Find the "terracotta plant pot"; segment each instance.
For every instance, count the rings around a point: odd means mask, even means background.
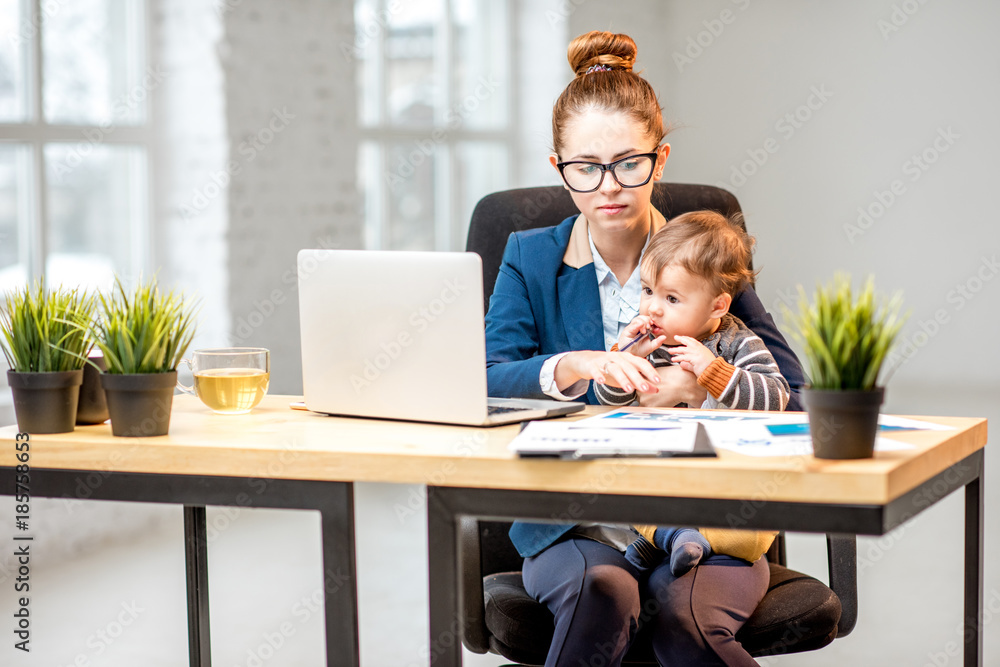
[[[89,363],[84,365],[83,374],[83,382],[81,386],[76,419],[76,425],[87,425],[100,424],[108,420],[109,416],[105,394],[100,381],[100,372],[106,369],[103,356],[89,356],[89,360],[100,368],[95,367]]]
[[[83,369],[74,371],[50,372],[16,372],[11,370],[7,372],[8,383],[12,390],[16,419],[20,432],[43,434],[73,432],[75,424],[80,386],[83,379]]]
[[[112,435],[119,436],[135,437],[164,435],[168,433],[173,394],[177,379],[176,370],[163,373],[135,374],[110,374],[105,372],[100,375],[101,384],[105,392],[111,421]]]
[[[810,431],[815,457],[822,459],[855,459],[872,457],[878,425],[878,417],[884,398],[884,388],[877,388],[871,391],[857,390],[823,390],[804,388],[803,399],[809,419]]]

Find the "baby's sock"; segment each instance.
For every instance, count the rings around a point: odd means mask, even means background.
[[[650,569],[662,561],[664,554],[651,543],[644,538],[640,536],[628,546],[624,554],[626,559],[640,572],[644,572]]]
[[[705,538],[699,531],[692,529],[680,529],[675,532],[670,541],[670,568],[673,575],[679,577],[710,556],[712,552],[710,545]]]

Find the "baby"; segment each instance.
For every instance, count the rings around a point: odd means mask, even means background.
[[[714,211],[696,211],[674,218],[650,240],[640,267],[641,286],[640,314],[625,328],[613,350],[626,347],[638,337],[644,336],[626,352],[646,355],[654,367],[676,364],[693,373],[708,395],[701,408],[784,410],[791,390],[766,346],[742,321],[727,312],[734,297],[747,287],[755,274],[748,268],[753,241],[740,226]],[[776,533],[720,529],[684,529],[649,526],[635,526],[642,537],[630,546],[625,556],[642,570],[654,565],[667,552],[672,572],[678,577],[712,553],[721,553],[753,562],[766,552]],[[636,399],[636,393],[605,384],[595,384],[595,392],[602,405],[629,405]]]

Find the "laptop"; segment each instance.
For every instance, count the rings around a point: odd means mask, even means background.
[[[482,426],[490,426],[564,415],[582,410],[586,405],[578,402],[487,397],[482,274],[481,258],[475,253],[304,249],[298,253],[298,279],[304,402],[307,410],[334,415]]]

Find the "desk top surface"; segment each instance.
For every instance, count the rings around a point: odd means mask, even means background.
[[[846,461],[817,460],[811,456],[759,458],[721,450],[717,459],[609,459],[585,461],[521,460],[506,449],[519,426],[480,428],[332,417],[289,409],[289,403],[299,397],[269,396],[248,415],[215,415],[193,396],[175,396],[169,434],[161,437],[112,437],[109,424],[78,426],[72,434],[30,435],[32,468],[111,471],[341,481],[412,483],[442,486],[687,497],[742,498],[764,497],[773,500],[885,504],[986,446],[987,426],[985,418],[920,417],[955,428],[950,430],[906,431],[883,436],[915,445],[912,449],[878,452],[873,459]],[[0,441],[14,441],[16,426],[0,428]],[[13,447],[9,447],[1,465],[14,465]],[[595,414],[603,408],[591,407],[576,417]]]

